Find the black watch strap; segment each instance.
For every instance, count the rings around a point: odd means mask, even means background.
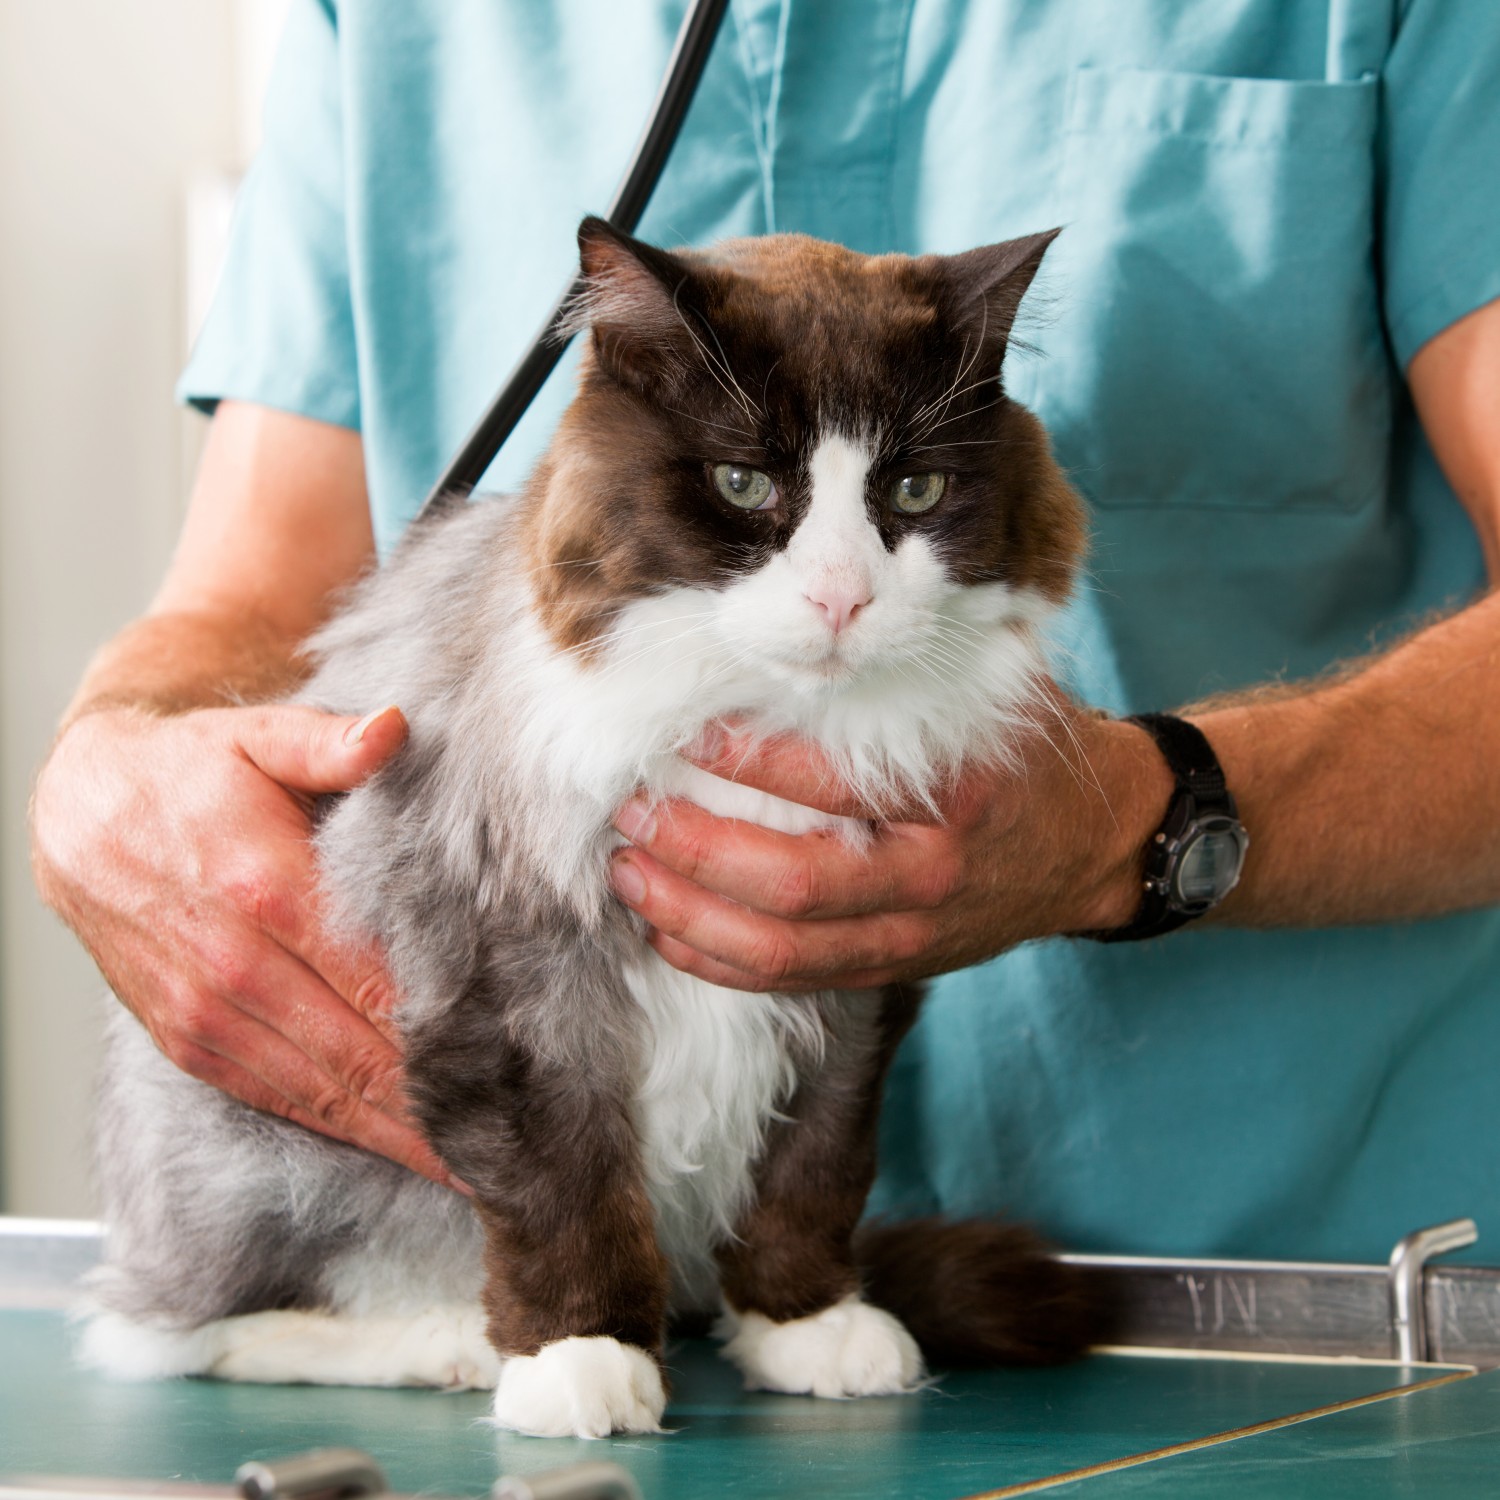
[[[1191,799],[1191,808],[1197,815],[1218,814],[1237,819],[1236,806],[1217,758],[1205,735],[1193,724],[1169,714],[1149,713],[1131,716],[1125,721],[1137,724],[1151,734],[1173,774],[1176,783],[1163,828],[1154,836],[1153,845],[1164,845],[1173,832],[1173,824],[1185,799]],[[1165,881],[1154,877],[1152,854],[1149,848],[1142,904],[1132,922],[1123,927],[1087,933],[1087,937],[1105,943],[1146,939],[1176,930],[1207,910],[1185,910],[1173,904]]]
[[[1228,792],[1222,768],[1207,738],[1197,726],[1188,721],[1164,713],[1147,713],[1129,716],[1125,721],[1140,725],[1154,738],[1177,782],[1178,789],[1191,792],[1201,811],[1232,811],[1234,804]]]

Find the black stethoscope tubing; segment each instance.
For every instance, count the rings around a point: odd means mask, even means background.
[[[656,186],[693,99],[729,0],[694,0],[681,26],[651,115],[627,171],[605,217],[610,224],[626,233],[633,233]],[[512,373],[443,472],[416,515],[419,520],[448,501],[465,499],[470,495],[572,341],[557,332],[567,307],[581,288],[581,278],[574,278]]]

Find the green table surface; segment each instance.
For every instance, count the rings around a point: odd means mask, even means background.
[[[1488,1497],[1500,1493],[1500,1370],[1408,1393],[1395,1400],[1375,1402],[1238,1440],[1052,1487],[1046,1493],[1061,1500],[1111,1500],[1144,1495],[1170,1500],[1209,1496],[1216,1500],[1436,1500],[1452,1497]]]
[[[501,1472],[528,1473],[585,1459],[613,1458],[635,1474],[648,1500],[682,1497],[899,1496],[906,1500],[947,1500],[1000,1490],[1392,1391],[1407,1393],[1309,1425],[1355,1422],[1350,1439],[1330,1452],[1360,1455],[1359,1431],[1374,1431],[1388,1462],[1413,1388],[1448,1373],[1433,1367],[1105,1355],[1060,1370],[983,1372],[948,1376],[918,1395],[840,1403],[745,1392],[708,1344],[685,1343],[669,1352],[675,1390],[665,1435],[590,1443],[500,1435],[480,1424],[488,1406],[484,1394],[235,1385],[208,1381],[120,1384],[75,1368],[66,1320],[55,1311],[0,1310],[0,1475],[43,1474],[229,1482],[238,1463],[329,1445],[361,1447],[377,1458],[395,1490],[482,1495]],[[1065,1486],[1091,1496],[1108,1484],[1132,1485],[1185,1460],[1173,1458]],[[1253,1437],[1204,1450],[1201,1461],[1211,1467],[1222,1456],[1271,1441]],[[1273,1437],[1286,1444],[1310,1429],[1299,1427]]]

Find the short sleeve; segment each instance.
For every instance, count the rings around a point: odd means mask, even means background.
[[[344,204],[340,78],[337,24],[330,0],[292,0],[267,93],[262,146],[242,185],[236,205],[226,258],[211,306],[177,390],[179,399],[210,412],[220,399],[243,399],[357,430],[361,419]]]
[[[1500,25],[1492,0],[1407,0],[1383,72],[1384,101],[1383,160],[1385,187],[1382,221],[1385,312],[1394,352],[1403,369],[1426,341],[1455,321],[1500,295]]]

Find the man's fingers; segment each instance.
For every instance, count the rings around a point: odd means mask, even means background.
[[[931,821],[931,812],[914,799],[893,795],[875,803],[846,784],[832,760],[814,744],[788,736],[757,738],[729,728],[712,727],[687,754],[696,765],[720,778],[754,787],[800,805],[839,816],[861,819]]]
[[[195,1076],[234,1095],[250,1105],[387,1158],[446,1186],[458,1185],[416,1128],[383,1112],[322,1071],[308,1057],[271,1028],[244,1013],[235,1014],[231,1015],[220,1023],[211,1040],[189,1041],[172,1049],[173,1060]]]
[[[402,1041],[395,1020],[396,994],[379,946],[370,942],[346,941],[330,933],[316,886],[316,872],[309,844],[302,843],[280,851],[280,866],[253,883],[255,890],[239,893],[241,910],[252,923],[318,977],[393,1045]]]
[[[646,940],[669,964],[687,974],[725,988],[753,993],[762,993],[779,988],[768,980],[710,958],[693,948],[654,929],[649,929]],[[778,987],[784,991],[789,987],[784,984]]]
[[[792,919],[861,915],[881,910],[932,909],[950,898],[962,874],[959,864],[926,826],[886,825],[876,832],[872,845],[856,850],[833,830],[791,836],[748,822],[718,818],[690,802],[675,799],[652,807],[639,800],[624,805],[614,821],[618,830],[661,863],[693,883],[757,911]]]
[[[392,1117],[405,1117],[406,1104],[402,1091],[402,1057],[396,1046],[364,1016],[350,1006],[309,967],[268,940],[247,934],[243,943],[234,945],[228,955],[205,954],[209,983],[223,999],[223,1014],[209,1001],[198,1007],[188,1026],[211,1034],[192,1038],[220,1051],[213,1029],[227,1024],[237,1011],[283,1038],[351,1096]],[[251,1061],[241,1046],[234,1054],[242,1061]]]
[[[867,916],[794,921],[767,916],[703,890],[639,850],[614,855],[611,878],[617,895],[659,932],[724,965],[752,976],[760,989],[819,987],[848,972],[898,967],[917,958],[929,941],[928,925],[921,913],[880,913]]]
[[[395,1018],[396,993],[381,952],[375,947],[355,947],[326,942],[312,948],[306,959],[314,971],[320,974],[354,1011],[366,1019],[379,1034],[395,1047],[402,1045],[403,1039]]]
[[[391,705],[361,719],[324,714],[309,708],[287,706],[235,712],[235,745],[262,772],[288,789],[311,795],[349,790],[379,768],[406,741],[407,723],[399,708]]]
[[[683,972],[728,989],[758,993],[776,990],[783,992],[802,992],[830,988],[845,990],[873,989],[890,982],[898,976],[885,970],[852,971],[846,974],[829,976],[826,980],[790,982],[774,985],[760,977],[709,958],[692,948],[651,928],[647,934],[647,941],[666,962]]]
[[[219,875],[230,904],[243,918],[320,976],[352,1007],[394,1044],[401,1040],[394,1018],[396,995],[379,944],[363,939],[349,938],[330,929],[314,854],[302,814],[294,811],[295,822],[286,829],[290,836],[236,852]],[[398,711],[390,711],[391,723],[378,726],[387,738],[394,732],[404,733],[404,722]]]

